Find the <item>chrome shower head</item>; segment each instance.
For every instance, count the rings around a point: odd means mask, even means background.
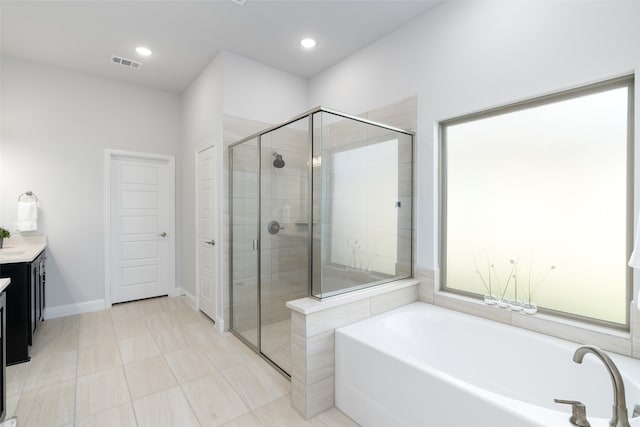
[[[275,152],[272,154],[276,157],[275,158],[273,162],[273,166],[276,168],[283,168],[285,165],[285,163],[282,157],[282,155]]]

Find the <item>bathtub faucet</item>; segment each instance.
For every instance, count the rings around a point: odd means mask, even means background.
[[[612,381],[614,391],[613,410],[613,414],[609,424],[612,427],[630,427],[626,405],[625,390],[623,380],[619,371],[609,356],[598,347],[587,345],[578,348],[575,352],[572,360],[577,363],[582,363],[585,354],[592,353],[602,361],[606,367]]]

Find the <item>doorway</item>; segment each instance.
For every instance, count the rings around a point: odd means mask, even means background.
[[[218,227],[218,207],[216,168],[218,158],[216,144],[210,144],[196,151],[196,265],[197,283],[196,287],[198,306],[201,311],[216,322],[219,320],[217,306],[218,280],[219,262],[218,264],[219,239],[217,235]]]
[[[171,294],[175,293],[175,161],[173,156],[106,150],[105,155],[105,181],[106,185],[105,222],[105,305]]]

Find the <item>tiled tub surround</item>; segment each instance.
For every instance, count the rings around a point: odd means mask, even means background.
[[[164,297],[130,303],[114,305],[112,309],[47,320],[44,324],[32,353],[32,361],[7,367],[7,418],[17,414],[20,427],[151,426],[155,427],[228,426],[358,426],[335,407],[306,422],[291,406],[290,385],[283,376],[229,333],[220,333],[207,317],[189,308],[181,298]]]
[[[528,315],[484,304],[481,300],[443,291],[438,290],[439,277],[436,270],[417,269],[416,277],[420,282],[418,292],[420,301],[426,302],[454,310],[522,328],[543,333],[547,335],[579,343],[595,345],[605,350],[640,359],[640,313],[635,302],[631,302],[630,311],[631,315],[629,332],[607,328],[538,312],[534,315]]]
[[[322,300],[306,298],[288,302],[287,306],[291,311],[291,355],[292,359],[291,390],[292,406],[303,416],[308,419],[334,406],[334,330],[338,328],[414,302],[418,299],[418,280],[406,279]]]

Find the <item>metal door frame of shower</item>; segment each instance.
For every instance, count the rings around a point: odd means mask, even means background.
[[[415,141],[415,133],[410,131],[394,127],[338,111],[319,106],[293,117],[285,122],[270,127],[250,135],[228,146],[229,152],[229,181],[228,186],[229,195],[228,199],[229,207],[229,331],[287,378],[292,377],[261,351],[261,337],[262,314],[261,299],[261,216],[262,207],[261,194],[262,154],[262,137],[266,134],[289,125],[306,117],[309,117],[308,148],[308,185],[309,189],[308,258],[308,281],[307,285],[308,297],[320,300],[312,293],[313,271],[313,160],[313,145],[314,115],[319,112],[326,112],[337,116],[404,134],[411,136],[412,168],[411,172],[412,200],[415,185],[414,181]],[[257,154],[258,158],[257,175],[258,200],[257,219],[257,242],[256,247],[257,253],[257,342],[255,346],[239,332],[234,330],[233,311],[233,206],[233,148],[237,146],[252,140],[257,139]],[[411,221],[411,242],[410,246],[411,276],[413,276],[414,239],[413,232],[414,217],[413,212],[415,208],[412,202]]]
[[[271,365],[290,381],[291,375],[262,352],[262,327],[261,284],[261,223],[262,205],[261,201],[262,147],[262,135],[271,131],[265,131],[245,139],[240,142],[229,145],[229,227],[230,231],[229,244],[230,251],[229,262],[229,305],[230,309],[229,316],[229,331],[237,338],[254,351],[259,356]],[[256,138],[258,163],[257,166],[257,186],[258,190],[257,205],[257,234],[254,247],[257,252],[256,288],[257,294],[257,305],[256,346],[247,339],[238,331],[234,330],[233,313],[233,208],[233,147],[242,143],[249,141]]]

